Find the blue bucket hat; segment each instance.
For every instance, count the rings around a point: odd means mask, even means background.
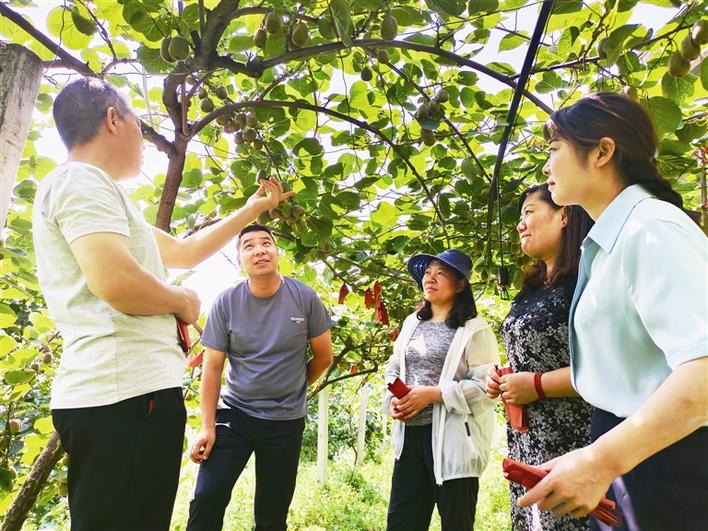
[[[416,281],[419,287],[422,289],[422,279],[429,264],[434,260],[438,260],[456,271],[464,278],[469,281],[472,264],[471,258],[467,255],[457,250],[452,249],[443,251],[437,255],[425,254],[414,255],[408,262],[407,267],[410,273]]]

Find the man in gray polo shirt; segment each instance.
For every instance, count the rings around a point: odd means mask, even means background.
[[[237,243],[239,264],[249,279],[223,292],[214,303],[202,336],[202,343],[206,348],[201,389],[202,430],[189,451],[192,460],[200,464],[194,497],[190,505],[188,531],[214,531],[222,528],[224,514],[234,485],[253,452],[256,457],[255,530],[260,531],[285,530],[287,513],[294,491],[306,410],[306,385],[314,383],[332,362],[331,320],[320,299],[312,289],[299,282],[278,273],[278,250],[269,227],[253,224],[242,230]],[[227,355],[229,362],[225,387],[219,395],[224,364]],[[308,345],[312,352],[311,360],[307,360]]]

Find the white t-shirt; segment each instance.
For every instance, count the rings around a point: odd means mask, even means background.
[[[174,314],[149,316],[128,315],[118,311],[89,291],[84,276],[69,246],[71,242],[84,235],[101,232],[119,233],[130,238],[130,252],[142,266],[162,280],[166,280],[166,274],[151,227],[142,217],[120,186],[105,172],[89,164],[71,162],[57,168],[45,177],[38,188],[33,214],[33,230],[39,282],[50,314],[61,332],[64,342],[60,365],[53,383],[51,402],[52,410],[108,405],[153,391],[181,386],[184,369],[184,359],[179,347]]]

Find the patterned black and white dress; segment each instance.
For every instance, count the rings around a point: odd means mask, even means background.
[[[576,278],[561,280],[556,286],[521,292],[514,300],[501,328],[508,359],[515,372],[547,372],[569,365],[568,334],[568,315]],[[578,398],[553,398],[527,403],[528,432],[522,433],[507,426],[509,453],[511,458],[533,465],[538,465],[553,458],[590,443],[590,426],[591,406]],[[525,488],[510,482],[512,528],[516,531],[572,531],[589,529],[588,519],[573,519],[568,516],[558,517],[549,512],[538,510],[537,506],[519,508],[516,504],[517,499],[525,493]]]

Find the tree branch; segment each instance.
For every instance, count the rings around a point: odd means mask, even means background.
[[[306,110],[325,114],[353,124],[377,136],[400,156],[419,182],[425,193],[428,200],[433,207],[440,221],[441,227],[446,240],[450,245],[450,239],[445,226],[445,220],[426,182],[399,146],[387,137],[378,129],[366,123],[334,110],[301,101],[293,102],[270,100],[240,102],[226,105],[210,113],[194,124],[190,131],[190,137],[194,136],[205,126],[220,115],[240,110],[244,108],[261,108],[282,107]]]
[[[14,23],[34,38],[40,43],[61,59],[65,67],[71,69],[88,76],[97,76],[97,74],[90,69],[87,64],[80,61],[71,55],[62,48],[47,37],[33,25],[18,13],[9,8],[5,3],[0,2],[0,15],[4,16]]]

